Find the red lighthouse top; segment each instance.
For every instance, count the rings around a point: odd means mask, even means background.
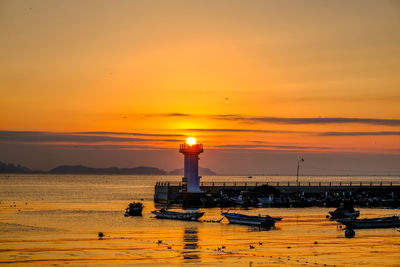
[[[193,137],[189,137],[187,140],[187,142],[180,145],[180,147],[179,152],[184,153],[193,153],[198,154],[203,152],[203,145],[201,144],[197,144],[195,139]]]

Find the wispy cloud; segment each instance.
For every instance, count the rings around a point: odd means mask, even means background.
[[[120,145],[116,144],[100,145],[95,144],[89,145],[89,144],[67,145],[60,145],[57,144],[53,145],[47,145],[48,148],[55,149],[64,149],[85,150],[167,150],[171,148],[165,148],[156,146],[144,145]],[[36,145],[38,144],[34,144],[32,145]],[[40,145],[41,147],[44,145]]]
[[[246,116],[234,114],[224,114],[222,115],[213,115],[213,118],[221,120],[237,121],[255,123],[264,123],[287,124],[352,124],[356,123],[361,124],[379,125],[392,126],[400,126],[400,119],[388,119],[366,118],[349,118],[343,117],[319,118],[300,118],[274,117],[252,116]]]
[[[396,131],[381,131],[379,132],[326,132],[320,133],[317,135],[324,136],[387,136],[400,135],[400,132]]]
[[[178,113],[155,113],[153,114],[145,114],[142,116],[147,117],[191,117],[196,116],[192,114]]]
[[[179,117],[190,116],[190,114],[180,113],[167,113],[166,116],[175,117]]]
[[[73,132],[73,134],[90,135],[126,135],[131,136],[129,135],[136,136],[140,136],[159,137],[183,137],[186,135],[180,134],[160,134],[146,133],[128,132],[102,132],[94,131],[91,131],[87,132]]]
[[[182,140],[178,139],[160,139],[142,138],[110,136],[105,135],[103,132],[97,132],[102,134],[98,135],[94,134],[89,135],[88,133],[83,134],[73,133],[64,133],[46,132],[20,131],[0,131],[0,141],[15,142],[54,142],[77,143],[90,143],[113,142],[147,142],[151,141],[174,142],[178,142]]]
[[[145,116],[154,117],[180,117],[201,118],[205,118],[218,120],[235,121],[249,123],[261,123],[280,124],[287,125],[310,124],[364,124],[371,125],[394,126],[400,126],[400,119],[369,118],[340,117],[281,117],[259,116],[250,116],[239,114],[219,114],[199,115],[195,114],[173,113],[166,113],[164,114],[148,114]]]
[[[375,101],[384,102],[395,102],[400,101],[400,96],[394,96],[396,95],[392,96],[386,96],[378,97],[380,96],[364,97],[338,97],[328,96],[306,97],[283,97],[275,98],[271,99],[271,101],[300,102],[298,101],[305,102],[319,102],[323,101],[330,102],[334,101],[337,102],[377,102]]]
[[[215,146],[216,148],[229,149],[263,149],[267,148],[280,149],[330,149],[330,147],[325,147],[321,146],[321,147],[310,146],[290,145],[275,145],[271,144],[271,145],[262,144],[260,145],[219,145]]]
[[[249,129],[235,129],[229,128],[231,129],[215,128],[209,128],[207,129],[186,129],[187,131],[200,132],[210,132],[215,133],[213,132],[232,133],[273,133],[296,134],[305,134],[321,136],[387,136],[400,135],[400,131],[388,131],[366,132],[323,132],[291,131],[271,130]],[[258,142],[257,140],[253,142]],[[263,141],[258,141],[261,142]]]
[[[305,132],[288,131],[272,130],[268,130],[250,129],[235,129],[229,128],[231,129],[219,128],[205,128],[201,129],[186,129],[187,131],[200,132],[238,132],[236,133],[244,132],[263,133],[303,133]]]

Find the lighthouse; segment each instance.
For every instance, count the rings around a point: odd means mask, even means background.
[[[179,150],[180,153],[184,154],[184,176],[182,179],[183,184],[186,184],[186,193],[201,193],[200,186],[200,180],[201,176],[198,175],[198,168],[199,154],[203,152],[203,144],[197,144],[195,138],[189,137],[186,143],[181,144]]]

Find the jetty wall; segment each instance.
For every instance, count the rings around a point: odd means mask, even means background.
[[[390,199],[400,199],[400,181],[395,183],[391,182],[364,181],[360,182],[311,182],[303,181],[298,183],[294,182],[202,182],[200,185],[201,190],[207,194],[217,196],[223,191],[235,191],[237,192],[250,190],[254,190],[261,187],[270,189],[269,192],[273,191],[275,193],[267,193],[263,195],[267,196],[274,195],[274,197],[296,199],[307,196],[322,200],[333,196],[340,199],[340,196],[350,196],[356,198],[361,196],[371,198],[380,198],[381,200]],[[154,203],[165,203],[167,204],[182,203],[182,182],[157,182],[155,186]]]

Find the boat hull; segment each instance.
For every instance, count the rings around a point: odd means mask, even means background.
[[[331,219],[334,220],[339,219],[343,219],[347,218],[350,219],[354,219],[358,217],[359,217],[360,213],[358,210],[357,211],[351,212],[341,212],[331,211],[327,212],[331,215]]]
[[[144,208],[133,208],[135,209],[130,209],[126,211],[125,216],[142,216],[142,209]]]
[[[187,213],[173,212],[167,211],[163,212],[159,211],[154,211],[151,213],[155,214],[156,218],[161,219],[169,219],[178,220],[195,221],[197,220],[204,215],[204,212],[193,212]]]
[[[392,217],[377,218],[365,219],[344,220],[340,220],[340,223],[346,225],[346,228],[351,229],[362,229],[383,228],[395,228],[400,227],[400,219],[396,216]]]
[[[239,224],[255,226],[264,227],[274,227],[276,221],[280,221],[282,219],[280,218],[265,217],[257,216],[251,216],[233,213],[222,213],[221,215],[225,216],[231,224]]]
[[[126,208],[125,216],[142,216],[143,204],[139,202],[132,202],[134,203],[130,203],[127,209]]]

